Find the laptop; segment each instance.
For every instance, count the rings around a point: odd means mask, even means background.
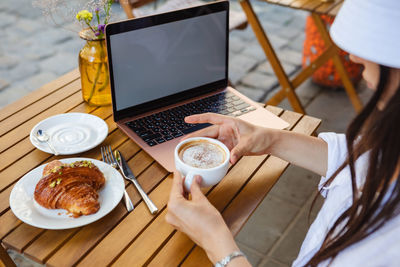
[[[106,28],[106,38],[112,99],[113,117],[118,127],[166,169],[171,172],[175,171],[174,156],[174,148],[185,135],[209,126],[211,124],[186,124],[183,118],[189,115],[210,112],[236,117],[260,126],[281,129],[286,128],[288,123],[279,118],[228,85],[228,45],[229,1],[219,1],[180,10],[108,24]]]

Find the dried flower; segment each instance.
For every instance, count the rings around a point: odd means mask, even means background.
[[[87,10],[82,10],[77,13],[76,18],[78,21],[82,21],[83,20],[87,22],[91,22],[92,18],[93,18],[93,14]]]
[[[99,24],[98,27],[99,32],[105,33],[104,32],[104,30],[106,25],[104,24]]]
[[[75,22],[79,22],[81,29],[89,28],[98,39],[104,39],[104,26],[100,25],[105,25],[110,21],[111,7],[113,0],[87,0],[83,5],[83,1],[59,0],[33,0],[33,6],[41,9],[43,14],[46,19],[50,19],[54,24],[62,28],[64,28],[76,32],[80,31],[71,24],[76,18]],[[77,23],[74,25],[77,26]]]

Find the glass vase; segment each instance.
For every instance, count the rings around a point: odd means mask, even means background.
[[[104,38],[99,40],[86,29],[80,32],[80,37],[86,41],[86,43],[79,53],[79,68],[81,76],[82,94],[83,98],[89,105],[102,106],[111,104],[111,93],[109,79],[109,75],[105,42]]]

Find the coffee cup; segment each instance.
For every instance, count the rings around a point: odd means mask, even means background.
[[[229,168],[230,152],[228,148],[221,142],[215,139],[204,137],[192,137],[184,140],[177,145],[174,153],[176,170],[180,172],[183,177],[185,177],[184,186],[185,190],[189,193],[194,176],[198,175],[202,177],[201,187],[208,187],[217,184],[226,174]]]

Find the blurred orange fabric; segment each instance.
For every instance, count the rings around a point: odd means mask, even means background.
[[[325,49],[325,45],[311,16],[308,16],[306,21],[305,34],[305,38],[303,50],[302,67],[306,67],[323,53]],[[320,85],[330,87],[343,87],[340,77],[333,63],[332,58],[317,70],[316,70],[312,76],[314,82]],[[355,86],[361,80],[362,65],[351,62],[349,58],[349,54],[341,50],[339,54],[351,80]],[[335,18],[327,15],[321,15],[321,18],[328,29],[328,31]]]

